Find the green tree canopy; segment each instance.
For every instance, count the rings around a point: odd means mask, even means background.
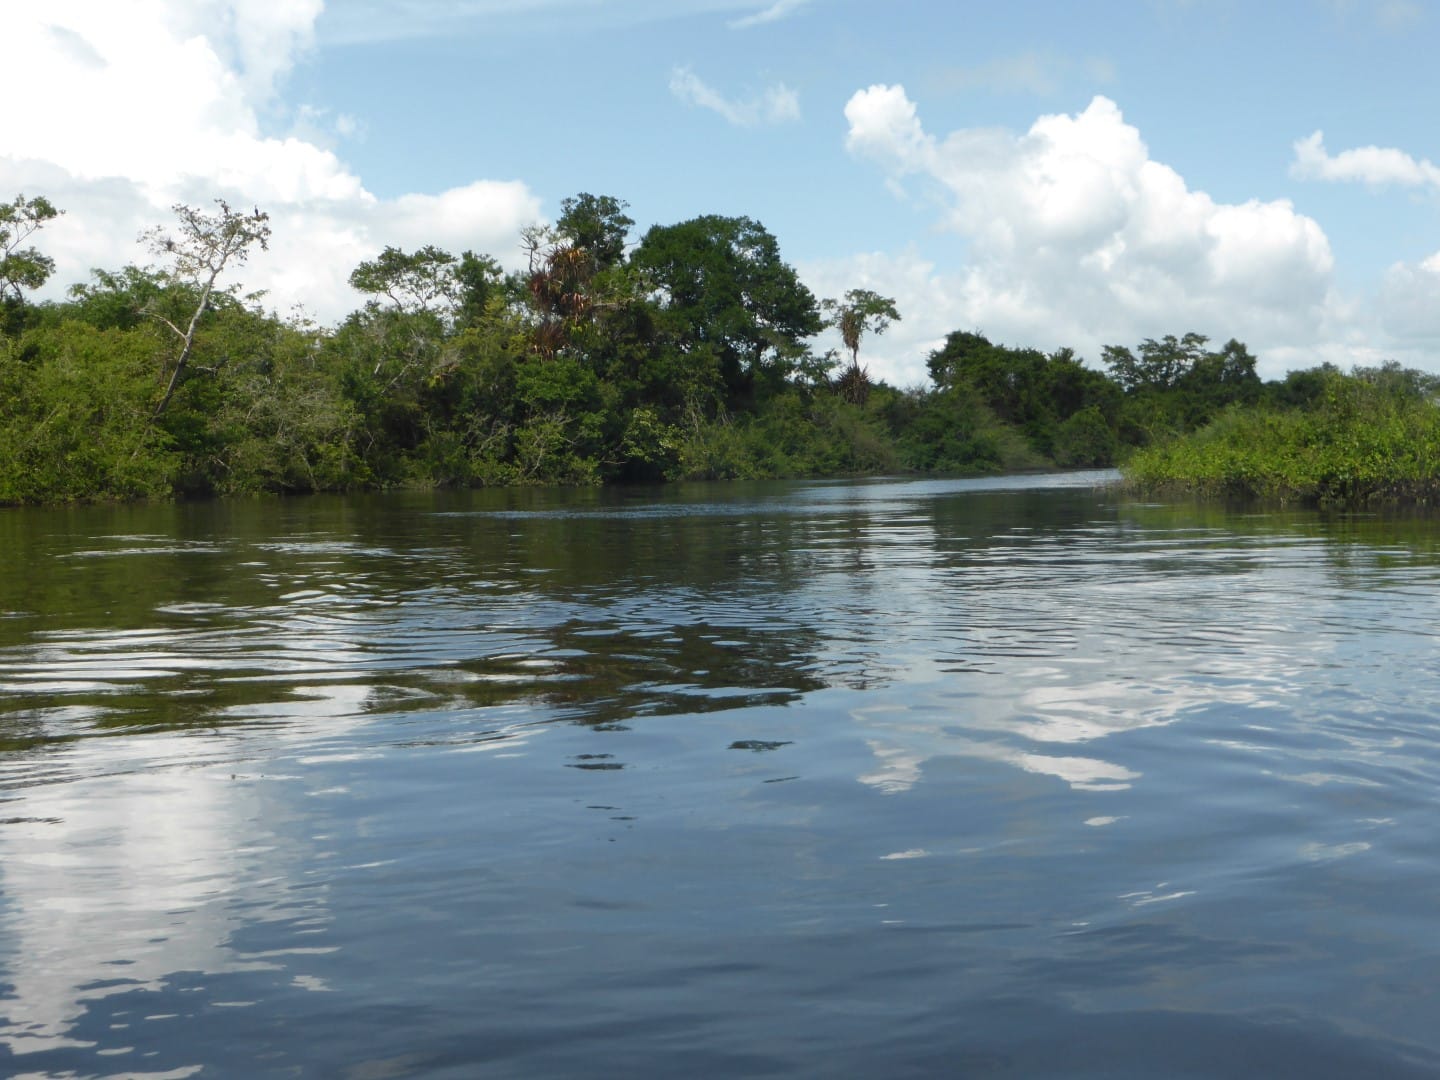
[[[457,260],[453,255],[433,245],[427,245],[411,253],[387,245],[377,258],[360,263],[349,276],[349,284],[358,291],[376,297],[385,296],[397,312],[408,313],[429,311],[446,312],[455,304],[461,291],[457,276]]]
[[[500,265],[493,257],[468,251],[463,252],[454,272],[458,295],[456,321],[461,326],[475,326],[480,322],[492,300],[505,295],[506,275]]]
[[[41,195],[29,200],[23,193],[10,202],[0,204],[0,299],[23,302],[25,291],[41,288],[54,271],[54,260],[32,247],[20,247],[37,231],[63,213]]]
[[[1102,354],[1112,376],[1127,394],[1148,390],[1166,390],[1174,388],[1205,355],[1204,347],[1209,339],[1199,333],[1188,332],[1181,339],[1169,334],[1159,341],[1147,338],[1138,346],[1138,356],[1127,347],[1111,345],[1103,346]]]
[[[819,332],[824,326],[815,297],[780,255],[778,241],[759,223],[749,218],[707,215],[673,225],[651,227],[630,260],[647,276],[657,291],[672,334],[681,351],[711,355],[717,362],[731,406],[752,404],[757,380],[782,381],[805,350],[802,340]]]
[[[564,199],[561,204],[562,213],[555,227],[557,235],[569,244],[586,252],[594,262],[596,270],[606,270],[623,260],[629,232],[636,222],[624,213],[628,203],[607,195],[598,196],[583,192],[575,196]]]

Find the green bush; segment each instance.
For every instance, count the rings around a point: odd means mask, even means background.
[[[169,495],[181,464],[167,434],[149,422],[158,391],[155,361],[157,342],[148,330],[103,330],[75,321],[31,330],[18,338],[0,339],[0,504],[53,503],[106,498],[137,498]]]
[[[1433,502],[1440,494],[1440,407],[1416,386],[1370,379],[1364,371],[1349,375],[1327,373],[1324,388],[1308,411],[1236,406],[1193,435],[1140,450],[1124,467],[1130,487],[1141,493],[1188,493],[1203,496],[1253,497],[1327,505],[1360,505],[1388,502]]]

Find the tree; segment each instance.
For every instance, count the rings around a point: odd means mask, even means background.
[[[43,195],[28,200],[22,193],[9,203],[0,203],[0,300],[23,303],[24,291],[41,288],[54,271],[54,260],[32,247],[24,248],[20,246],[47,223],[62,214]]]
[[[610,196],[597,196],[583,192],[575,196],[564,199],[561,204],[562,214],[554,229],[559,237],[571,245],[588,253],[594,262],[596,270],[605,270],[622,262],[629,231],[636,222],[623,212],[629,204]]]
[[[1021,429],[1035,451],[1050,456],[1057,455],[1061,428],[1076,414],[1093,409],[1110,424],[1117,417],[1120,392],[1118,386],[1101,372],[1087,368],[1070,348],[1061,348],[1048,355],[1036,349],[995,345],[978,333],[959,331],[949,334],[943,346],[931,354],[927,363],[933,379],[942,390],[972,392],[1000,419]]]
[[[434,311],[443,315],[456,303],[460,293],[455,256],[433,245],[427,245],[411,253],[387,245],[376,259],[360,263],[349,276],[349,284],[362,293],[388,298],[396,311],[406,314]]]
[[[948,335],[943,346],[931,353],[927,359],[927,368],[933,382],[942,390],[951,388],[967,381],[970,368],[993,350],[995,346],[982,334],[969,331],[954,331]]]
[[[1111,424],[1119,413],[1120,389],[1104,372],[1086,366],[1070,347],[1062,347],[1049,354],[1045,377],[1046,392],[1052,404],[1054,414],[1059,419],[1064,420],[1089,409],[1098,409]]]
[[[149,319],[158,324],[149,313],[158,311],[176,321],[182,317],[181,308],[193,308],[193,303],[186,304],[186,290],[173,290],[167,274],[154,268],[142,268],[130,263],[116,272],[96,268],[91,271],[92,281],[71,285],[67,291],[70,300],[66,307],[66,315],[102,329],[114,328],[132,330]]]
[[[699,363],[717,363],[730,405],[753,405],[757,381],[782,382],[806,350],[801,341],[824,328],[815,297],[781,258],[776,238],[751,218],[707,215],[674,225],[651,227],[630,259],[631,263],[647,275],[661,302],[667,328],[678,348]]]
[[[1256,359],[1241,342],[1232,338],[1220,350],[1205,353],[1196,360],[1177,384],[1185,399],[1191,426],[1201,426],[1227,405],[1235,403],[1254,404],[1261,395],[1262,383],[1256,371]]]
[[[957,330],[948,335],[943,346],[931,354],[927,363],[933,379],[942,389],[967,388],[977,393],[982,401],[1004,421],[1023,426],[1049,408],[1047,378],[1048,358],[1038,350],[1013,348],[994,344],[981,334]]]
[[[883,333],[893,321],[901,321],[893,300],[866,289],[850,289],[842,302],[828,298],[821,306],[828,313],[832,313],[832,323],[840,332],[843,344],[851,353],[851,365],[840,381],[844,396],[853,403],[863,405],[870,388],[868,373],[858,362],[858,352],[862,336],[867,332],[877,336]]]
[[[190,361],[200,320],[212,303],[217,281],[229,264],[244,264],[253,246],[267,250],[270,231],[268,215],[255,208],[249,213],[233,210],[225,199],[215,199],[219,212],[211,213],[183,204],[175,204],[173,210],[179,220],[177,232],[171,233],[159,226],[141,235],[154,254],[169,258],[172,264],[168,276],[172,286],[191,289],[197,294],[195,306],[184,329],[175,321],[152,309],[146,312],[170,330],[178,339],[179,349],[164,393],[153,414],[156,418],[164,413]],[[238,286],[225,290],[232,295]]]
[[[1140,344],[1138,357],[1127,348],[1119,346],[1103,346],[1102,353],[1113,377],[1127,394],[1148,390],[1166,390],[1174,388],[1205,355],[1204,346],[1209,338],[1190,331],[1179,339],[1169,334],[1160,341],[1146,339]]]
[[[458,292],[456,314],[456,322],[459,327],[476,327],[485,316],[492,300],[505,294],[506,275],[499,263],[490,255],[480,255],[468,250],[463,252],[453,274]]]

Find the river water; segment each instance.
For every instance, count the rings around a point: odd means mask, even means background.
[[[686,486],[642,491],[509,491],[0,512],[0,1075],[165,1077],[638,1076],[1440,1076],[1440,520],[1137,504],[1107,485],[1109,473],[1007,479]]]

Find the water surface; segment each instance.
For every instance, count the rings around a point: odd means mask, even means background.
[[[1128,503],[1094,473],[1006,480],[703,485],[641,491],[487,492],[0,512],[0,1074],[45,1076],[564,1076],[583,1075],[1440,1076],[1440,855],[1435,838],[1440,786],[1440,521]]]

